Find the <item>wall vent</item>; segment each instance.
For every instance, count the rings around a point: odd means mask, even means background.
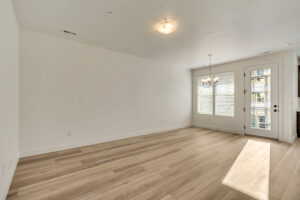
[[[271,51],[267,51],[259,53],[259,55],[264,55],[272,53]]]
[[[68,31],[69,30],[65,30],[62,32],[73,35],[78,35],[74,32]]]
[[[286,42],[286,45],[289,46],[300,46],[300,39],[296,40]]]

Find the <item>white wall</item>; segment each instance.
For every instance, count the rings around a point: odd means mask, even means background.
[[[8,190],[12,179],[19,156],[19,140],[18,136],[19,126],[19,100],[18,102],[19,94],[19,43],[18,45],[19,35],[18,26],[15,17],[12,5],[10,0],[1,0],[0,3],[0,199],[5,199]]]
[[[43,153],[77,146],[97,143],[159,131],[189,126],[191,114],[191,70],[184,69],[129,55],[89,45],[26,30],[20,32],[21,64],[20,78],[21,84],[21,129],[20,138],[21,156],[25,156]]]
[[[299,110],[298,105],[299,105],[298,100],[298,58],[296,53],[294,52],[293,51],[292,58],[293,59],[292,63],[294,67],[292,69],[292,79],[291,77],[292,85],[292,121],[292,132],[295,133],[295,137],[297,137],[297,111]]]
[[[297,96],[297,67],[295,54],[291,51],[286,51],[258,57],[251,58],[214,66],[212,68],[212,73],[216,73],[230,71],[235,71],[235,116],[233,117],[211,116],[198,114],[196,108],[196,80],[198,76],[208,74],[208,69],[206,68],[195,69],[192,73],[193,79],[193,100],[192,123],[194,126],[203,127],[219,130],[243,134],[244,132],[244,114],[243,110],[244,106],[244,76],[243,78],[244,68],[249,66],[276,62],[279,66],[279,103],[280,107],[279,118],[279,140],[289,142],[294,142],[296,135],[296,112],[298,103]]]

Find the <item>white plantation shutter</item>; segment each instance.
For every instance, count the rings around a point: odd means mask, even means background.
[[[213,89],[211,86],[207,87],[208,86],[203,86],[201,80],[204,79],[208,78],[210,76],[199,76],[197,80],[197,112],[200,114],[207,114],[212,115],[213,113]]]
[[[234,72],[225,72],[227,73],[223,73],[215,74],[216,77],[219,77],[219,81],[216,85],[215,90],[215,113],[216,115],[229,116],[234,116]]]

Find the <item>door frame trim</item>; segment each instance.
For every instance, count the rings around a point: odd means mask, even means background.
[[[259,62],[256,63],[256,62],[246,65],[243,66],[243,70],[244,74],[246,73],[246,69],[250,67],[254,67],[260,65],[266,65],[273,64],[277,64],[278,68],[278,103],[280,110],[278,114],[278,138],[273,138],[281,141],[283,140],[283,108],[282,106],[284,101],[282,93],[283,91],[283,86],[282,88],[283,82],[283,76],[282,78],[283,70],[283,61],[281,57],[281,59],[271,60],[273,61]],[[244,123],[244,127],[246,126],[246,113],[244,112],[243,118],[244,117],[243,121]],[[243,98],[244,108],[246,107],[245,97],[245,93],[244,92]],[[244,77],[244,91],[245,89],[245,75]],[[245,129],[244,129],[243,134],[246,135]]]

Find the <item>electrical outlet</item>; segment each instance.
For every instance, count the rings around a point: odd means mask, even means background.
[[[161,120],[161,124],[164,124],[164,120]]]

